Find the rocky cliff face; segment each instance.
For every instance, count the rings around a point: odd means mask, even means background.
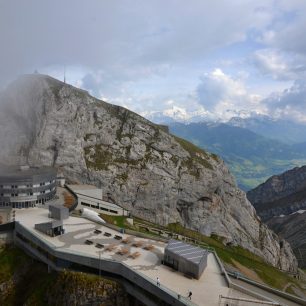
[[[306,166],[295,168],[276,176],[274,176],[269,179],[263,184],[248,192],[247,196],[257,210],[257,212],[272,230],[276,232],[279,236],[287,240],[291,245],[301,267],[306,267],[306,248],[306,239],[305,235],[306,227]]]
[[[47,290],[45,299],[47,300],[47,305],[74,305],[78,306],[85,305],[99,306],[100,305],[111,306],[115,305],[117,306],[144,305],[134,300],[130,297],[128,295],[120,284],[116,282],[83,273],[67,271],[58,272],[56,279],[50,288]]]
[[[247,197],[254,206],[258,214],[265,220],[267,220],[275,216],[283,215],[287,215],[296,211],[306,208],[306,166],[298,167],[278,175],[273,176],[264,183],[247,193]]]
[[[51,165],[59,168],[70,181],[94,184],[102,187],[108,198],[130,210],[132,214],[163,225],[174,222],[179,222],[189,228],[197,230],[206,235],[213,233],[226,237],[228,241],[242,246],[261,256],[273,265],[287,270],[296,268],[296,260],[288,244],[279,240],[258,218],[253,207],[247,200],[244,192],[240,191],[224,163],[216,156],[199,149],[188,142],[170,135],[152,123],[134,113],[123,108],[100,101],[92,97],[85,92],[46,76],[32,75],[23,77],[11,85],[2,95],[2,111],[0,135],[2,143],[6,142],[5,149],[1,150],[1,160],[6,163],[27,162],[34,165]]]
[[[298,210],[297,212],[287,215],[277,216],[272,218],[267,221],[267,225],[275,232],[281,237],[287,240],[290,244],[296,256],[298,263],[301,268],[306,268],[306,238],[305,234],[306,230],[306,210]]]

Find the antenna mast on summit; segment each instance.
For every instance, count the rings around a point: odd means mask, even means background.
[[[64,83],[66,83],[66,69],[64,65]]]

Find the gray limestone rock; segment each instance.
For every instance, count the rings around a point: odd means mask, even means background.
[[[299,262],[299,266],[305,268],[306,266],[306,239],[305,235],[306,227],[306,166],[294,168],[279,175],[276,175],[268,179],[267,181],[256,188],[248,192],[248,197],[255,207],[257,212],[270,228],[274,231],[281,237],[287,240],[290,244]]]

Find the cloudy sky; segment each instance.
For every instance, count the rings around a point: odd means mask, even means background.
[[[0,88],[20,74],[31,73],[35,70],[62,79],[65,66],[67,82],[90,91],[93,95],[115,104],[119,104],[149,117],[156,112],[187,118],[201,116],[226,119],[236,114],[263,114],[306,122],[306,0],[300,0],[111,0],[92,0],[88,1],[70,0],[24,0],[0,0]]]

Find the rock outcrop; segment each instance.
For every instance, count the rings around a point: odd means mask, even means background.
[[[100,186],[108,197],[129,210],[134,215],[164,225],[178,221],[185,226],[207,235],[214,233],[224,237],[231,243],[240,245],[257,254],[273,265],[286,270],[294,270],[297,266],[295,258],[288,244],[279,240],[258,218],[253,207],[246,198],[245,193],[238,189],[234,180],[223,161],[216,156],[200,149],[186,141],[175,137],[142,117],[124,108],[109,104],[91,97],[88,93],[46,76],[38,75],[29,75],[21,78],[11,85],[1,96],[2,103],[0,136],[2,144],[6,142],[5,149],[1,150],[1,160],[6,163],[27,162],[33,165],[51,165],[59,168],[71,182],[89,183]]]
[[[278,175],[273,176],[264,183],[247,193],[247,197],[256,209],[257,212],[265,221],[275,216],[283,215],[287,215],[302,209],[306,209],[306,166],[298,167]]]
[[[248,192],[247,196],[256,209],[258,213],[271,229],[281,237],[289,242],[298,260],[300,267],[306,267],[306,239],[305,235],[306,227],[306,166],[298,167],[270,178],[263,184]]]
[[[287,240],[290,244],[295,254],[298,261],[299,267],[306,269],[306,238],[305,234],[306,230],[306,210],[300,210],[296,212],[288,215],[276,216],[272,218],[267,221],[267,225],[275,232],[281,237]]]
[[[131,302],[131,296],[130,298],[122,286],[117,282],[77,272],[65,271],[58,273],[56,280],[47,291],[46,294],[47,305],[88,305],[97,306],[101,305],[110,306],[116,305],[120,306],[139,305],[143,305],[135,301]]]

